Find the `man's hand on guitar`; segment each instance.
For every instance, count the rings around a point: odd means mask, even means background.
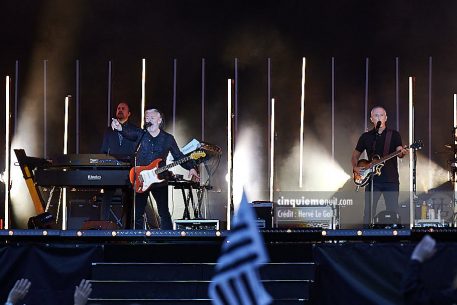
[[[189,172],[189,178],[193,181],[198,182],[200,181],[200,177],[195,169],[191,169]]]
[[[353,167],[353,173],[355,173],[359,175],[360,175],[360,171],[366,168],[362,167],[359,167],[355,166],[357,167]]]
[[[409,150],[404,147],[399,146],[398,148],[397,146],[397,151],[400,151],[400,154],[397,156],[400,158],[402,158],[409,153]]]

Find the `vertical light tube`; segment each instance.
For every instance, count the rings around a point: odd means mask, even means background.
[[[432,189],[432,171],[430,170],[432,165],[432,153],[431,149],[432,145],[432,58],[430,55],[429,60],[429,86],[428,107],[428,122],[429,126],[428,131],[429,145],[428,143],[429,167],[429,174],[428,189]]]
[[[334,160],[335,154],[335,117],[334,113],[335,107],[335,64],[334,57],[332,57],[332,84],[331,93],[332,113],[332,160]]]
[[[176,110],[177,92],[177,59],[174,59],[173,64],[173,124],[172,126],[173,134],[175,134],[176,128]]]
[[[205,60],[206,59],[202,58],[201,67],[202,74],[201,85],[201,140],[204,141],[205,141],[205,124],[204,126],[205,120]]]
[[[173,84],[172,109],[172,134],[176,134],[176,108],[177,102],[176,104],[177,98],[177,60],[176,57],[173,61]],[[169,197],[173,197],[173,191],[170,187],[168,190]]]
[[[302,62],[302,69],[301,88],[300,111],[300,136],[299,159],[299,187],[302,188],[303,186],[303,159],[304,131],[304,114],[305,92],[305,83],[306,63],[306,59],[307,58],[303,57]]]
[[[65,98],[65,102],[64,123],[64,138],[63,153],[64,155],[68,154],[68,140],[69,118],[69,102],[71,97],[72,96],[68,95]],[[62,230],[66,230],[67,228],[67,189],[65,186],[62,191]]]
[[[271,58],[268,58],[267,63],[267,104],[268,106],[267,121],[270,122],[271,114]],[[270,171],[269,165],[269,161],[271,157],[270,154],[270,149],[268,149],[268,160],[267,173],[265,174],[269,175]],[[271,132],[271,127],[269,123],[268,125],[267,142],[269,142],[269,140]],[[267,181],[267,187],[269,187],[269,183]]]
[[[397,131],[400,131],[400,119],[399,98],[399,59],[397,56],[395,61],[396,69],[396,127]]]
[[[270,123],[271,127],[270,142],[270,177],[269,182],[270,180],[269,191],[269,200],[273,202],[274,182],[274,153],[275,145],[274,147],[275,136],[274,138],[275,132],[275,100],[273,97],[271,100],[271,114]]]
[[[414,92],[414,82],[413,77],[409,77],[409,108],[409,133],[408,143],[413,143],[414,137],[414,103],[413,98]],[[414,225],[414,221],[415,217],[414,212],[414,200],[413,177],[413,151],[409,155],[409,178],[410,206],[410,227],[412,228]]]
[[[47,156],[47,60],[44,60],[43,63],[43,125],[44,123],[43,130],[43,155],[45,159]]]
[[[107,98],[107,126],[110,126],[111,124],[111,101],[112,83],[112,64],[111,59],[108,63],[108,79]]]
[[[231,224],[231,209],[233,197],[232,190],[233,174],[232,161],[232,100],[232,80],[228,78],[227,87],[227,146],[227,170],[228,174],[227,185],[227,230],[230,230]]]
[[[146,75],[146,59],[143,58],[142,61],[142,65],[141,84],[142,95],[141,98],[141,125],[143,128],[144,124],[144,120],[145,102],[145,93]]]
[[[10,77],[6,76],[5,102],[5,173],[3,178],[5,186],[4,209],[5,213],[4,217],[5,221],[5,229],[9,229],[9,209],[10,187],[9,189],[10,183]]]
[[[454,145],[457,145],[457,140],[456,142],[455,136],[457,128],[457,94],[454,94],[454,124],[453,135],[452,135],[454,138]],[[454,201],[452,204],[454,208],[454,214],[456,211],[457,207],[455,203],[455,197],[457,190],[457,182],[455,178],[456,178],[455,171],[451,171],[452,175],[452,180],[454,183],[454,194],[453,199],[454,197]],[[457,159],[457,154],[454,154],[454,160]],[[455,223],[454,221],[454,225],[455,227]]]
[[[454,105],[453,114],[454,112],[453,121],[454,127],[457,127],[457,94],[454,94],[454,103],[453,107]],[[455,139],[455,134],[454,137]]]
[[[236,142],[237,137],[238,125],[238,58],[235,58],[234,67],[235,80],[234,85],[234,139]]]
[[[65,103],[64,122],[64,137],[63,150],[63,154],[68,154],[68,133],[69,115],[69,99],[72,97],[69,95],[68,94],[65,98]]]
[[[17,133],[18,115],[18,104],[19,84],[19,60],[16,60],[15,67],[15,92],[14,113],[14,133],[12,134],[16,134]]]
[[[76,102],[75,100],[76,106],[76,133],[75,131],[76,137],[76,153],[79,154],[79,145],[80,141],[79,140],[80,134],[79,130],[80,130],[79,118],[80,104],[80,91],[79,93],[80,87],[80,65],[79,60],[76,60]]]
[[[205,58],[202,58],[201,65],[201,141],[204,142],[205,140]],[[200,163],[200,167],[201,181],[206,181],[207,178],[209,182],[209,184],[211,184],[209,179],[212,178],[208,176],[211,174],[204,169],[205,165],[204,162]],[[207,213],[208,211],[208,207],[205,200],[205,203],[203,204],[204,212],[203,216],[205,220],[208,217]],[[203,195],[202,200],[206,199],[207,194],[203,192]],[[202,178],[204,174],[205,178]]]
[[[365,120],[364,119],[365,123],[364,130],[367,131],[368,127],[367,125],[368,121],[368,99],[369,81],[369,59],[367,56],[366,60],[365,87],[365,98],[364,102],[365,106],[364,108],[365,110],[364,114]]]

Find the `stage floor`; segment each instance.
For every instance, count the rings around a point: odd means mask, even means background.
[[[55,242],[96,243],[124,244],[129,242],[146,244],[160,242],[186,243],[195,241],[220,243],[230,234],[230,230],[81,230],[27,229],[5,229],[0,231],[0,242],[42,242],[46,243]],[[430,234],[440,240],[455,240],[457,236],[457,228],[424,228],[402,229],[342,229],[330,230],[318,228],[296,229],[260,229],[265,242],[294,242],[298,243],[307,242],[357,241],[416,241],[426,234]]]

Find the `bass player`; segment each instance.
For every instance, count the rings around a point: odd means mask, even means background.
[[[140,129],[131,130],[123,129],[120,123],[114,118],[112,122],[112,128],[120,131],[123,136],[134,141],[140,141],[137,156],[137,166],[147,166],[157,159],[161,159],[165,161],[170,152],[175,160],[179,159],[184,157],[178,146],[174,137],[162,129],[163,125],[163,116],[157,109],[149,109],[145,111],[145,123],[144,130]],[[157,183],[147,190],[136,194],[135,211],[135,220],[134,229],[143,229],[143,216],[150,191],[156,202],[160,219],[160,228],[164,230],[172,230],[172,221],[168,206],[168,187],[165,179],[163,182]],[[199,181],[199,176],[195,168],[195,162],[191,161],[181,164],[181,166],[189,170],[189,176],[194,180]]]
[[[370,113],[370,120],[374,127],[373,129],[361,135],[353,152],[351,161],[354,175],[356,176],[361,174],[365,167],[360,165],[359,158],[365,150],[370,161],[377,157],[381,157],[397,151],[399,152],[398,157],[402,158],[409,152],[402,145],[401,137],[398,131],[386,128],[387,115],[385,108],[381,106],[375,106]],[[386,204],[386,210],[398,213],[399,181],[397,158],[392,158],[386,162],[381,171],[380,175],[374,175],[373,180],[373,196],[371,196],[371,182],[366,185],[365,192],[365,205],[363,222],[365,226],[369,226],[376,212],[377,203],[382,193]]]

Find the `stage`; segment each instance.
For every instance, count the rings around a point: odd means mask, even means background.
[[[222,245],[229,231],[201,230],[171,231],[149,230],[0,230],[1,285],[1,298],[5,300],[8,290],[18,278],[29,278],[33,283],[25,304],[71,304],[74,288],[82,278],[90,279],[94,288],[88,304],[211,304],[206,292]],[[438,252],[424,269],[424,279],[434,287],[443,288],[452,281],[457,265],[457,246],[455,242],[456,230],[452,228],[381,230],[324,230],[316,228],[291,230],[261,230],[270,259],[260,270],[263,284],[278,304],[401,304],[400,284],[402,275],[408,263],[409,256],[416,242],[425,234],[431,234],[438,242]]]

